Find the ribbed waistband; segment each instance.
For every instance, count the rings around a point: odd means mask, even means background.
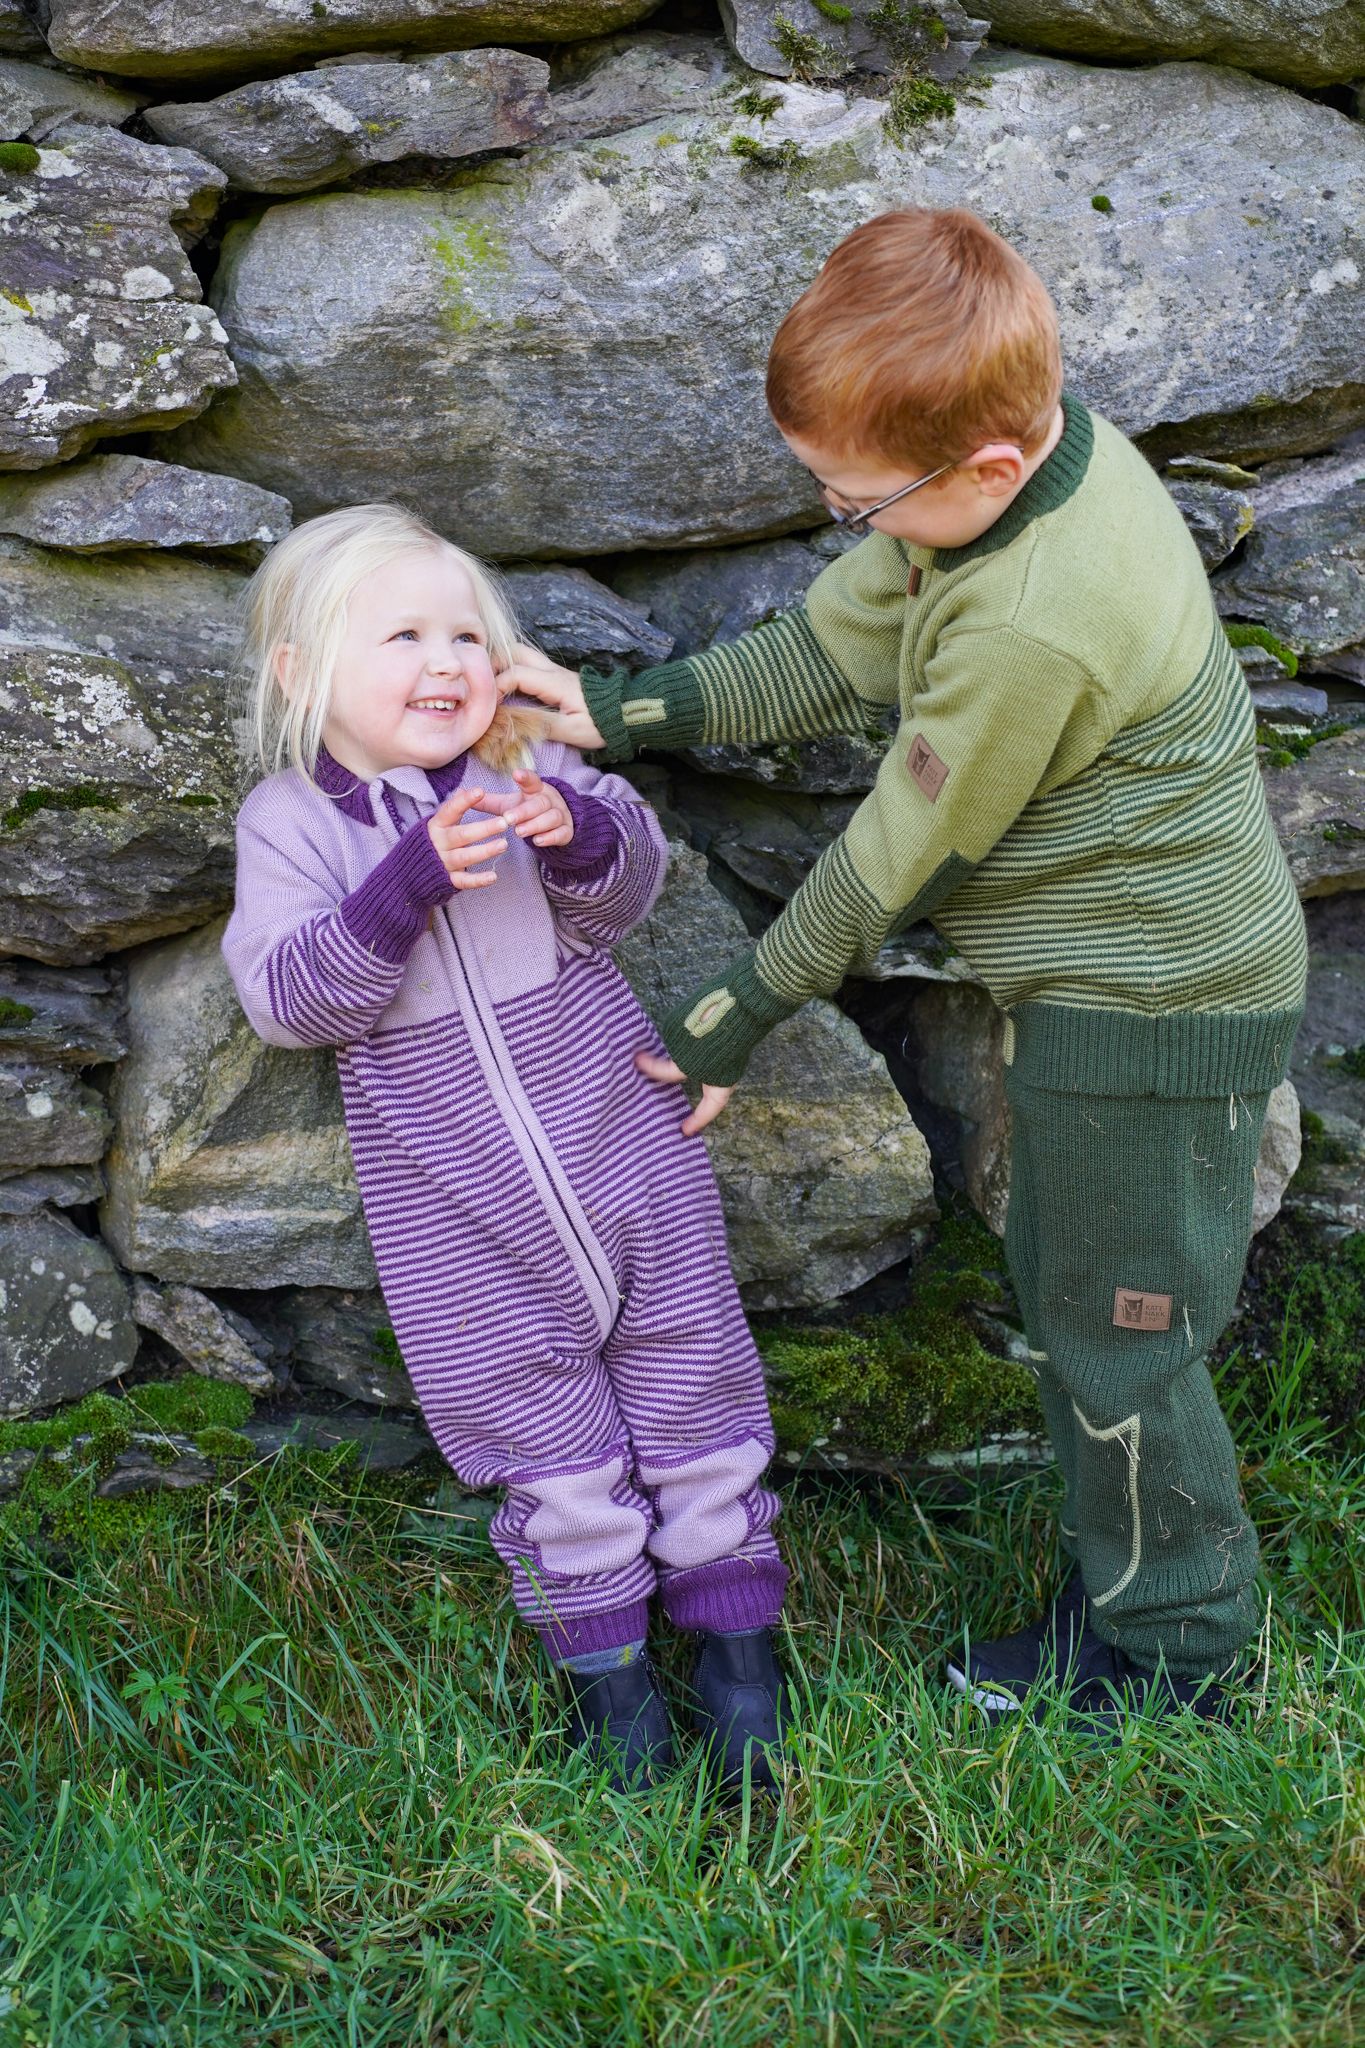
[[[1011,1078],[1035,1087],[1106,1096],[1211,1097],[1234,1091],[1253,1093],[1270,1091],[1282,1080],[1302,1012],[1300,1007],[1274,1012],[1178,1012],[1156,1015],[1034,1002],[1017,1005],[1009,1014],[1014,1027]]]

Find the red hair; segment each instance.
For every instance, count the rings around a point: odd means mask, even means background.
[[[1062,372],[1056,312],[1044,285],[1022,256],[966,209],[911,208],[879,215],[839,242],[811,286],[788,312],[773,341],[767,370],[767,400],[777,425],[820,448],[885,458],[925,469],[958,461],[989,441],[1009,441],[1028,455],[1045,440],[1061,394]]]

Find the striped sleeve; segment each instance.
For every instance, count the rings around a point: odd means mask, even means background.
[[[882,764],[875,787],[751,953],[673,1010],[660,1027],[674,1059],[691,1078],[729,1086],[740,1078],[755,1043],[779,1020],[815,996],[832,994],[852,969],[874,956],[894,926],[932,912],[971,874],[1040,788],[1063,731],[1094,695],[1087,671],[1055,651],[1012,631],[959,635],[926,670],[928,685]],[[1104,738],[1096,725],[1094,752]]]
[[[876,703],[894,701],[896,672],[892,672],[890,696],[859,693],[820,643],[804,611],[796,610],[706,652],[632,675],[621,670],[605,676],[587,668],[582,673],[584,696],[610,760],[627,760],[641,744],[672,751],[695,745],[800,740],[839,730],[860,731]]]
[[[351,894],[339,898],[332,878],[310,867],[311,850],[297,842],[290,849],[268,830],[244,817],[238,824],[238,879],[236,905],[223,939],[223,953],[244,1010],[254,1029],[266,1042],[295,1049],[352,1043],[369,1034],[398,991],[408,958],[436,906],[448,900],[452,889],[424,822],[413,827]]]
[[[561,789],[575,815],[575,841],[591,834],[594,858],[580,862],[572,858],[576,847],[543,850],[540,860],[541,880],[557,919],[601,947],[613,947],[649,913],[663,886],[667,863],[667,841],[652,810],[624,778],[602,773],[567,748],[546,781]]]

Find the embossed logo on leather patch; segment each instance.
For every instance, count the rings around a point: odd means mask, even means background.
[[[935,803],[950,771],[948,766],[921,735],[917,735],[910,748],[907,758],[908,772],[929,800]]]
[[[1166,1331],[1170,1329],[1172,1312],[1172,1297],[1168,1294],[1153,1293],[1120,1287],[1116,1289],[1112,1321],[1115,1326],[1144,1331]]]

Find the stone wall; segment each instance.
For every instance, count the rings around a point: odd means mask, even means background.
[[[1264,723],[1269,796],[1311,918],[1314,991],[1293,1080],[1311,1115],[1302,1167],[1295,1088],[1281,1091],[1263,1159],[1263,1215],[1281,1196],[1328,1236],[1361,1226],[1365,1184],[1365,840],[1365,349],[1361,349],[1365,136],[1355,117],[1365,38],[1359,0],[1187,0],[1158,12],[1125,0],[1000,0],[994,23],[913,0],[669,0],[233,0],[189,11],[166,0],[0,0],[0,1352],[0,1415],[30,1414],[147,1364],[185,1363],[267,1393],[293,1378],[366,1403],[411,1402],[385,1328],[328,1058],[263,1048],[239,1015],[216,945],[231,891],[235,767],[227,689],[244,578],[292,520],[359,497],[397,497],[503,568],[527,633],[560,658],[640,666],[726,638],[794,603],[840,544],[763,412],[762,367],[777,318],[849,227],[898,203],[969,204],[1020,245],[1058,298],[1073,388],[1141,440],[1197,536]],[[726,1196],[736,1270],[751,1308],[798,1310],[839,1299],[904,1258],[955,1186],[999,1229],[1009,1180],[997,1015],[969,971],[925,928],[897,937],[866,977],[776,1032],[710,1143]],[[711,748],[637,769],[676,842],[667,894],[622,959],[646,1004],[669,1000],[767,923],[872,782],[877,734],[780,749]]]

